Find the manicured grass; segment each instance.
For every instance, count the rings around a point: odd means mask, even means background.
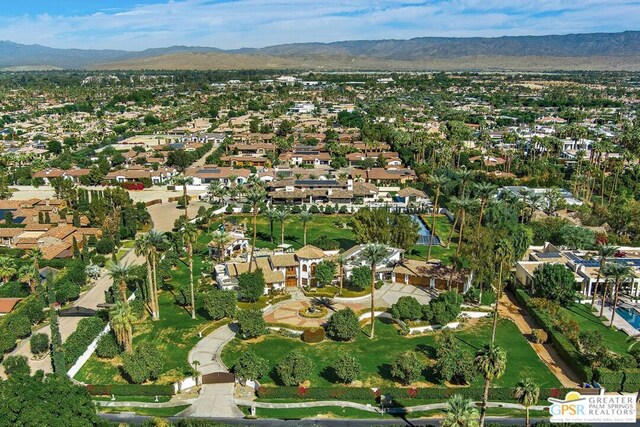
[[[180,406],[165,408],[154,408],[132,407],[100,407],[99,411],[103,413],[113,413],[134,412],[139,415],[145,416],[162,417],[172,417],[189,407],[191,405],[182,405]]]
[[[227,345],[222,354],[223,360],[227,366],[232,366],[241,354],[249,349],[267,359],[271,368],[275,367],[285,354],[294,350],[300,350],[315,363],[314,371],[310,379],[312,386],[326,386],[335,384],[335,377],[331,366],[341,354],[347,353],[355,356],[362,366],[361,378],[366,386],[374,386],[395,385],[390,373],[391,365],[397,354],[409,350],[418,352],[426,367],[419,381],[424,385],[439,385],[430,367],[434,363],[435,351],[435,334],[412,337],[401,337],[392,325],[376,320],[376,338],[372,341],[363,333],[358,336],[354,342],[344,343],[327,340],[321,343],[312,345],[303,343],[302,340],[271,335],[255,342],[235,339]],[[508,360],[506,373],[495,382],[495,386],[513,386],[521,377],[530,377],[542,388],[556,387],[561,384],[537,356],[513,323],[505,320],[500,322],[497,332],[497,343],[507,351]],[[463,347],[474,354],[480,348],[489,341],[491,329],[489,321],[482,321],[477,324],[455,333]],[[270,374],[260,380],[262,384],[278,384],[275,370],[271,369]],[[472,385],[480,387],[482,382],[479,377]]]
[[[117,395],[115,401],[126,402],[135,402],[154,403],[159,402],[161,403],[169,401],[172,398],[169,396],[158,396],[158,400],[156,401],[154,396],[123,396]],[[91,400],[98,401],[112,401],[111,396],[93,396]]]
[[[343,408],[336,406],[328,406],[326,407],[298,408],[284,409],[256,408],[256,418],[289,419],[318,418],[318,417],[327,418],[377,419],[407,418],[414,419],[430,417],[437,417],[442,415],[442,409],[423,411],[410,412],[403,414],[381,414],[347,407]],[[524,410],[500,408],[487,408],[487,416],[495,416],[524,418],[525,414]],[[531,417],[542,418],[549,418],[548,411],[532,411],[530,413]],[[242,407],[243,412],[248,415],[251,410],[247,407]]]
[[[348,249],[356,244],[351,228],[342,228],[337,225],[349,221],[350,216],[346,215],[330,215],[316,214],[311,221],[307,223],[307,244],[311,244],[321,236],[325,236],[330,239],[337,241],[342,249]],[[271,243],[270,223],[265,215],[259,215],[257,219],[257,240],[256,247],[273,249],[281,243],[281,230],[279,221],[274,222],[274,242]],[[303,246],[303,238],[304,232],[302,223],[296,214],[290,214],[285,221],[284,235],[285,239],[284,243],[291,244],[296,250]],[[233,215],[224,217],[226,221],[246,224],[247,234],[252,236],[253,224],[253,219],[251,215]]]
[[[630,345],[633,341],[629,342],[629,337],[625,333],[614,328],[608,327],[608,322],[606,325],[598,316],[599,312],[591,311],[590,304],[578,304],[574,303],[564,310],[579,324],[581,331],[589,331],[594,330],[602,332],[603,336],[603,342],[606,348],[615,352],[622,354],[626,354]]]
[[[161,384],[174,382],[185,374],[190,372],[191,368],[188,363],[188,353],[195,345],[201,339],[198,334],[204,328],[210,325],[223,322],[214,322],[209,319],[202,307],[201,292],[197,292],[196,305],[196,320],[192,320],[189,308],[184,308],[177,305],[172,291],[162,291],[159,296],[160,314],[160,320],[154,322],[148,317],[134,325],[134,337],[133,342],[134,348],[142,342],[151,342],[160,351],[164,365],[164,374],[155,382]],[[102,360],[93,355],[76,376],[78,380],[91,384],[99,384],[128,383],[122,375],[120,367],[122,361],[118,357],[112,360]],[[189,285],[189,273],[187,264],[181,261],[172,273],[171,285],[176,288]],[[194,256],[194,281],[198,278],[205,266],[202,256]]]

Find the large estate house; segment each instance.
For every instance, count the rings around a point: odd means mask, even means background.
[[[544,264],[558,264],[563,265],[568,269],[573,272],[577,287],[585,297],[591,297],[596,287],[596,283],[603,284],[607,279],[602,273],[598,274],[600,269],[600,260],[594,257],[595,254],[585,251],[563,250],[549,243],[540,247],[530,246],[524,259],[516,262],[516,281],[523,287],[532,288],[535,271]],[[620,248],[619,255],[625,255],[606,259],[607,263],[611,262],[620,263],[631,267],[634,276],[624,283],[622,287],[634,296],[640,296],[640,248]]]

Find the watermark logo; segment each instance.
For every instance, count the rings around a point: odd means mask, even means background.
[[[549,408],[552,423],[636,423],[636,402],[638,393],[619,395],[582,395],[576,391],[572,391],[567,393],[564,400],[552,398],[547,399],[552,404]]]

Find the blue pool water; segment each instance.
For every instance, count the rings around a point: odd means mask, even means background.
[[[619,315],[635,328],[640,330],[640,314],[637,310],[633,309],[623,308],[620,307],[616,309],[617,314]]]
[[[429,245],[429,243],[431,236],[430,230],[426,226],[422,220],[416,215],[411,215],[411,219],[420,225],[419,233],[419,237],[417,243],[419,245]],[[440,239],[435,235],[433,237],[433,245],[440,245]]]

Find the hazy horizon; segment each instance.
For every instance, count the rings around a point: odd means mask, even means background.
[[[34,0],[4,4],[0,14],[3,21],[0,38],[22,44],[35,44],[58,48],[113,49],[134,51],[177,45],[211,47],[223,49],[255,48],[290,43],[319,42],[323,43],[354,40],[407,39],[422,37],[490,37],[535,35],[561,35],[583,33],[614,33],[638,29],[639,2],[620,0],[583,0],[570,3],[556,0],[522,1],[516,3],[505,0],[407,0],[345,1],[257,0],[113,0],[99,2]]]

